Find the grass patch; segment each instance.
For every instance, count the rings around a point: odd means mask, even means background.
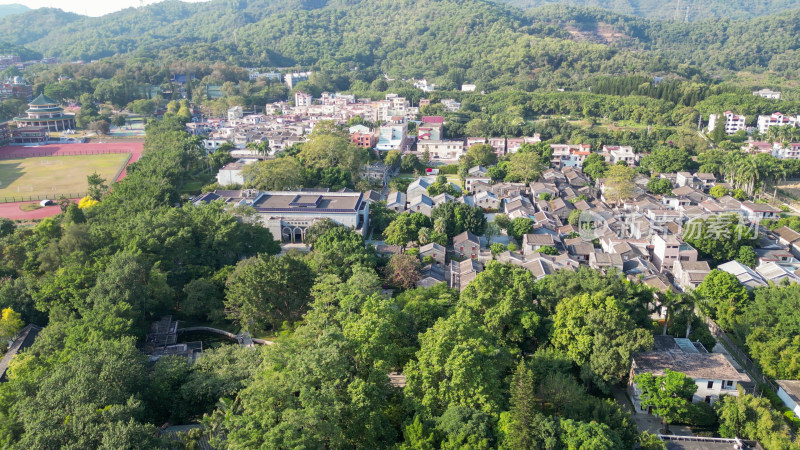
[[[36,203],[26,203],[19,206],[22,211],[28,212],[40,209],[43,207],[40,204]]]
[[[46,198],[57,198],[63,195],[77,195],[86,193],[88,189],[87,176],[96,172],[110,184],[111,180],[131,156],[127,153],[39,157],[0,160],[0,198],[5,198],[7,202],[16,199],[23,201],[29,198],[35,199]]]

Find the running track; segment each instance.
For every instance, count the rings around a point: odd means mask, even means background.
[[[65,156],[102,153],[131,153],[131,157],[128,164],[139,161],[143,150],[143,142],[110,142],[105,143],[57,144],[32,147],[16,146],[8,146],[0,148],[0,163],[5,159],[38,156]],[[37,202],[18,202],[14,203],[0,203],[0,216],[14,220],[34,220],[53,216],[61,212],[60,207],[56,205],[42,208],[27,212],[21,210],[20,205],[28,203],[39,203]],[[127,170],[123,169],[116,181],[123,179],[126,175]],[[80,199],[71,199],[76,202]]]

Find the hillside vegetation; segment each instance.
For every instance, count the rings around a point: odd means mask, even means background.
[[[764,0],[755,2],[751,0],[670,0],[666,1],[654,0],[500,0],[511,5],[522,8],[528,8],[557,3],[581,7],[590,7],[608,9],[617,13],[655,19],[697,21],[716,18],[744,19],[773,14],[800,7],[800,2],[796,0]]]
[[[464,81],[479,82],[491,88],[527,81],[533,87],[568,87],[590,75],[651,74],[675,74],[685,77],[718,75],[745,70],[757,72],[769,71],[792,79],[800,66],[800,9],[745,21],[725,19],[689,23],[649,20],[600,10],[552,4],[527,11],[482,0],[415,0],[245,1],[216,0],[206,3],[192,4],[170,1],[141,8],[131,8],[98,18],[86,17],[51,9],[41,9],[0,20],[0,40],[67,61],[95,59],[117,55],[151,56],[162,60],[223,61],[240,66],[321,68],[342,71],[358,69],[375,75],[383,72],[395,77],[446,76],[455,86]]]

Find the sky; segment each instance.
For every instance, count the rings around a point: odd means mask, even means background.
[[[70,0],[66,1],[62,0],[0,0],[0,4],[22,4],[33,9],[44,7],[49,7],[58,8],[67,11],[90,16],[99,16],[120,10],[129,7],[137,7],[141,4],[149,4],[156,3],[160,0]],[[182,0],[188,2],[196,2],[205,0]]]

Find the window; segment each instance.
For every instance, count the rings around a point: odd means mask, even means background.
[[[704,401],[709,404],[711,403],[711,396],[706,396]]]
[[[728,380],[727,379],[726,384],[728,387],[732,387],[734,382],[732,380]]]
[[[714,381],[708,381],[707,385],[707,389],[712,389],[714,384]]]

